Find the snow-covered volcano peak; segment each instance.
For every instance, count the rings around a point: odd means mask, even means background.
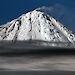
[[[29,12],[25,14],[24,14],[17,19],[14,20],[6,24],[7,25],[0,26],[0,40],[39,40],[53,42],[69,42],[74,43],[75,39],[75,35],[60,23],[55,20],[55,19],[44,13],[36,10]]]

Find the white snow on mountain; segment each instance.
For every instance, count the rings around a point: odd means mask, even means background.
[[[24,14],[17,19],[14,20],[4,25],[0,26],[0,40],[39,40],[51,42],[69,42],[74,43],[75,41],[75,35],[69,30],[60,23],[57,21],[52,17],[48,15],[43,12],[42,12],[35,10],[30,12],[29,12],[25,14]]]

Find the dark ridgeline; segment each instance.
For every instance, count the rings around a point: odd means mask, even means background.
[[[56,55],[67,54],[75,54],[75,49],[70,42],[53,42],[55,43],[51,42],[43,41],[33,40],[29,40],[31,41],[0,41],[0,55],[13,55],[17,54],[15,55],[21,54],[19,55],[30,54],[45,54],[49,55],[47,54],[51,55],[56,54],[54,55],[58,54]],[[55,46],[52,46],[52,44],[55,44]]]

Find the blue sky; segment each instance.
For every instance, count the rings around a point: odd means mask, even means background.
[[[57,11],[57,13],[56,13],[52,12],[54,13],[53,15],[51,11],[51,13],[53,17],[54,17],[58,20],[64,24],[70,29],[74,32],[72,33],[75,33],[75,24],[74,26],[75,22],[74,24],[75,14],[74,15],[75,12],[75,0],[0,0],[0,25],[3,24],[4,24],[14,19],[19,17],[21,15],[27,12],[37,8],[40,7],[44,6],[49,7],[53,6],[55,8],[53,9],[57,9],[52,11]],[[58,7],[62,7],[61,8],[59,8],[64,10],[62,11],[63,13],[63,15],[60,15],[64,17],[62,18],[56,18],[59,16],[56,14],[60,14],[61,12],[60,13],[61,10],[60,11]],[[58,4],[60,4],[56,7],[55,7],[57,3]],[[59,13],[58,12],[59,10]]]

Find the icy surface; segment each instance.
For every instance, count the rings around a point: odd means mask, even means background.
[[[24,14],[17,19],[14,20],[6,24],[7,25],[0,26],[0,40],[15,40],[13,41],[18,40],[39,40],[51,42],[71,42],[74,46],[75,44],[74,45],[75,39],[75,35],[69,30],[60,23],[55,20],[55,19],[48,15],[42,12],[35,10],[30,12],[29,12],[26,14]]]

